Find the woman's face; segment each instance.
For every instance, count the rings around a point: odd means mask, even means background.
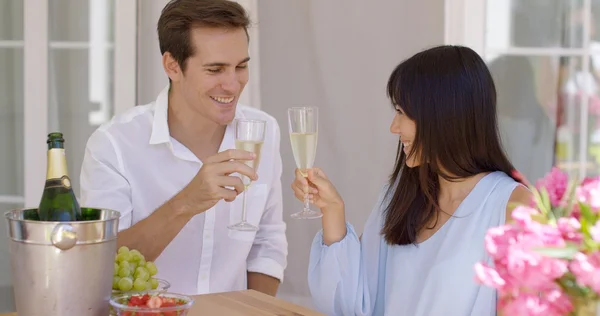
[[[412,148],[413,143],[416,133],[416,126],[415,122],[406,115],[400,106],[396,105],[396,113],[390,127],[390,132],[400,136],[400,141],[402,142],[403,148],[404,153],[407,155],[406,164],[409,168],[415,167],[421,164],[421,160],[416,158],[418,155],[418,151],[411,155],[410,155]]]

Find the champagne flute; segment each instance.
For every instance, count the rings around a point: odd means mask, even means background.
[[[318,134],[318,107],[293,107],[288,109],[288,116],[290,139],[294,157],[297,167],[303,176],[307,177],[308,169],[312,168],[316,154]],[[308,194],[305,194],[304,201],[304,206],[303,210],[292,214],[291,217],[297,219],[314,219],[322,217],[322,212],[311,210]]]
[[[254,160],[249,160],[243,162],[253,169],[257,170],[260,161],[261,149],[264,142],[266,126],[266,122],[262,120],[237,119],[235,122],[235,145],[236,149],[243,150],[255,153],[256,157]],[[243,231],[258,231],[258,227],[255,226],[246,221],[246,192],[250,187],[252,180],[245,175],[241,175],[241,178],[245,187],[244,192],[242,192],[242,219],[239,223],[227,226],[229,229]]]

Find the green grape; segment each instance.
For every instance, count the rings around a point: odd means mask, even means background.
[[[157,279],[153,278],[151,278],[150,281],[153,290],[157,289],[159,284]]]
[[[118,290],[119,288],[118,284],[121,278],[117,276],[114,276],[113,278],[113,282],[112,287],[113,289]]]
[[[147,269],[151,276],[152,276],[156,275],[158,271],[156,265],[152,262],[146,262],[145,267]]]
[[[133,250],[129,253],[132,255],[133,260],[137,262],[137,261],[141,261],[141,260],[145,261],[145,257],[138,251],[137,250]]]
[[[143,267],[138,267],[135,271],[134,276],[136,279],[138,278],[143,280],[146,281],[149,279],[150,275],[147,269]]]
[[[121,246],[118,250],[117,254],[126,253],[130,251],[128,247],[124,246]]]
[[[116,261],[122,262],[123,261],[131,261],[132,257],[130,253],[131,252],[125,252],[118,254],[116,258]]]
[[[133,282],[131,278],[129,277],[124,277],[120,279],[118,283],[119,290],[124,291],[129,291],[131,290],[133,286]]]
[[[120,267],[118,276],[119,275],[122,279],[123,278],[131,276],[131,269],[130,269],[127,267]]]
[[[133,289],[136,291],[142,291],[146,290],[146,281],[139,278],[136,278],[133,284]]]
[[[138,291],[151,290],[156,289],[160,286],[158,280],[152,277],[158,273],[158,270],[154,262],[146,261],[145,256],[135,249],[129,249],[126,245],[119,248],[115,257],[114,268],[113,284],[112,286],[114,290],[127,291],[133,290]]]

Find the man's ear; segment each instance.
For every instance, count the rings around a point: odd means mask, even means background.
[[[183,76],[183,72],[179,64],[171,54],[170,52],[165,52],[162,56],[162,62],[164,70],[167,75],[171,80],[171,81],[176,82],[180,81],[182,76]]]

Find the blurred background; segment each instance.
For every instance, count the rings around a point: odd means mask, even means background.
[[[282,134],[284,217],[288,223],[289,263],[278,296],[311,308],[306,276],[310,244],[321,222],[292,220],[288,215],[300,209],[289,187],[295,166],[287,133],[286,109],[291,106],[310,105],[320,107],[319,143],[316,164],[325,170],[346,200],[348,219],[361,232],[381,186],[392,170],[398,138],[388,132],[394,112],[385,94],[385,84],[393,68],[404,59],[426,48],[444,43],[466,45],[480,53],[492,71],[498,89],[498,114],[504,146],[516,167],[532,181],[541,177],[555,165],[578,177],[600,175],[600,12],[597,0],[303,0],[238,0],[250,11],[254,24],[250,31],[251,77],[241,102],[264,110],[278,119]],[[45,177],[47,132],[57,130],[65,133],[69,170],[75,190],[79,192],[79,172],[87,139],[94,130],[113,116],[134,106],[151,102],[168,82],[161,65],[156,32],[156,21],[167,0],[0,0],[0,211],[38,205]],[[0,227],[0,312],[14,311],[6,228],[3,218]]]

